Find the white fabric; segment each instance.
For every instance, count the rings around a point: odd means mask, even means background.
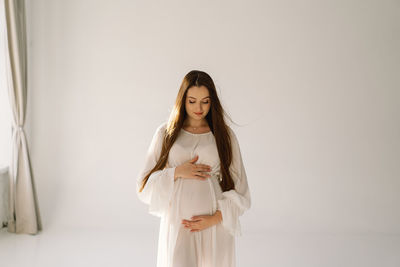
[[[230,168],[235,185],[235,190],[222,192],[217,179],[219,173],[220,163],[218,152],[214,136],[211,132],[200,134],[194,134],[182,129],[171,149],[169,154],[167,167],[152,174],[142,192],[138,191],[142,179],[155,165],[157,160],[160,156],[163,136],[167,123],[163,122],[157,129],[147,153],[144,168],[139,173],[137,180],[137,192],[139,199],[148,205],[150,213],[161,218],[159,235],[157,267],[234,267],[236,259],[235,252],[235,237],[241,235],[241,228],[238,217],[251,206],[251,202],[246,173],[244,168],[238,141],[233,131],[229,127],[232,143],[233,160]],[[174,173],[177,166],[193,158],[196,154],[200,158],[194,163],[210,164],[212,177],[204,180],[178,178],[174,183]],[[191,220],[191,216],[202,215],[213,215],[217,209],[221,210],[223,221],[218,224],[198,232],[192,232],[181,224],[182,219]]]
[[[29,150],[24,129],[28,89],[27,84],[27,47],[26,34],[25,1],[5,0],[4,3],[5,10],[6,38],[7,49],[6,62],[7,80],[10,106],[12,113],[12,126],[11,149],[11,159],[9,169],[9,197],[8,232],[16,233],[37,234],[42,228],[42,224],[38,204],[37,196],[31,164]]]

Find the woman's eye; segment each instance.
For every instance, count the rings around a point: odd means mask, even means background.
[[[208,104],[210,102],[206,101],[208,102],[201,102],[204,104]],[[189,101],[189,103],[191,103],[192,104],[196,102]]]

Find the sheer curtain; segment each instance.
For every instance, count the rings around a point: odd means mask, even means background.
[[[13,129],[11,139],[11,156],[9,170],[10,177],[9,184],[9,200],[8,231],[16,233],[37,234],[42,228],[33,176],[30,161],[28,148],[24,129],[27,98],[27,54],[25,0],[4,0],[5,21],[6,29],[6,67],[9,102],[11,110],[11,117]]]
[[[6,71],[6,63],[5,59],[6,53],[6,40],[4,22],[5,22],[4,11],[4,0],[0,0],[0,38],[0,228],[4,226],[7,222],[8,210],[8,196],[9,178],[8,167],[10,163],[11,147],[11,114],[9,104]]]
[[[0,91],[0,172],[5,169],[6,166],[9,166],[11,146],[11,114],[9,104],[7,88],[6,71],[5,67],[6,65],[5,57],[6,55],[6,48],[5,27],[1,27],[0,32]],[[0,9],[0,19],[1,21],[0,25],[4,26],[4,0],[0,0],[1,4]]]

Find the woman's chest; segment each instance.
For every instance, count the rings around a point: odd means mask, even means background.
[[[215,167],[219,166],[220,161],[217,146],[213,135],[203,136],[193,136],[179,135],[177,139],[171,148],[169,155],[169,163],[175,165],[179,165],[193,158],[197,155],[199,156],[198,160],[194,163],[198,164],[200,163],[210,165],[211,167]]]

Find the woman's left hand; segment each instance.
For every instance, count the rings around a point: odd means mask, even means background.
[[[199,216],[195,216],[191,217],[191,220],[182,220],[182,224],[184,224],[186,229],[190,229],[190,232],[195,232],[200,231],[219,223],[218,218],[217,216],[213,215],[197,215]]]

